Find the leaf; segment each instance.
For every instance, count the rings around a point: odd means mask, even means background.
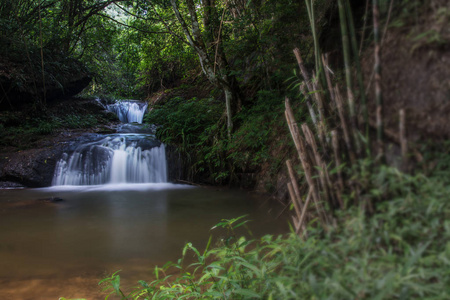
[[[203,296],[210,296],[215,299],[222,298],[223,298],[223,294],[219,293],[221,292],[213,291],[209,291],[204,293],[203,292]]]
[[[261,299],[261,296],[257,293],[251,290],[247,289],[238,289],[233,291],[234,294],[238,294],[246,297],[250,297],[254,298]]]
[[[119,294],[120,286],[120,276],[118,275],[117,274],[111,282],[112,287],[113,287],[117,294]]]
[[[241,264],[239,265],[241,265],[253,271],[256,277],[257,276],[261,274],[260,268],[259,270],[256,266],[244,261],[243,261],[239,263]]]

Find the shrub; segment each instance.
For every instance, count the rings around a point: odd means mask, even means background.
[[[222,155],[226,148],[221,139],[215,139],[214,136],[220,133],[220,129],[217,124],[221,117],[223,110],[223,104],[211,98],[201,99],[194,98],[187,100],[180,97],[173,98],[164,105],[154,107],[149,114],[145,115],[145,122],[160,125],[157,134],[158,138],[163,142],[169,144],[176,145],[178,150],[184,155],[188,165],[190,166],[189,177],[204,174],[207,170],[210,174],[205,176],[206,179],[211,174],[212,180],[216,178],[223,169],[224,160],[222,158],[226,155]]]
[[[294,234],[279,236],[267,235],[258,240],[248,240],[243,237],[237,238],[233,231],[244,224],[240,218],[225,220],[215,227],[226,227],[230,233],[229,238],[220,240],[218,246],[209,249],[210,241],[205,251],[201,252],[190,243],[184,247],[182,258],[176,263],[169,262],[161,268],[155,267],[156,279],[151,282],[139,281],[140,287],[126,296],[120,288],[120,276],[116,273],[100,282],[123,299],[340,299],[448,299],[450,295],[450,203],[447,199],[450,189],[440,177],[427,178],[421,174],[413,176],[403,174],[393,169],[384,171],[386,189],[396,188],[390,200],[379,203],[375,214],[369,217],[357,206],[338,213],[339,225],[326,231],[309,226],[307,239],[303,240]],[[180,270],[180,274],[174,277],[164,275],[170,267]],[[195,260],[186,267],[184,261]],[[373,178],[380,177],[378,172]]]

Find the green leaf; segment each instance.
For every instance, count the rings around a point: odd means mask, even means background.
[[[262,298],[259,294],[251,290],[247,289],[238,289],[233,291],[234,295],[235,294],[241,295],[245,297],[248,297],[260,299]]]

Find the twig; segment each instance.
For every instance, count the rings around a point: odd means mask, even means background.
[[[341,170],[341,159],[339,149],[339,145],[338,134],[336,130],[331,131],[332,140],[332,144],[335,160],[335,165],[337,169],[337,171],[339,190],[342,192],[344,188],[344,183]]]
[[[218,53],[219,46],[221,34],[223,21],[224,19],[225,12],[226,10],[224,8],[220,23],[218,35],[216,43],[215,55],[214,70],[214,74],[216,73],[216,69]]]
[[[399,114],[399,133],[401,149],[402,161],[403,168],[406,168],[407,162],[407,156],[408,148],[406,135],[405,120],[405,111],[404,109],[400,109]]]
[[[181,183],[190,185],[194,186],[203,187],[204,185],[199,184],[189,181],[177,179],[178,180],[174,180],[178,183]]]
[[[383,105],[382,101],[381,80],[381,51],[380,47],[379,26],[379,13],[378,0],[373,0],[373,12],[374,34],[374,42],[375,46],[374,51],[374,59],[375,81],[375,87],[376,109],[377,138],[377,154],[380,158],[384,155],[383,144],[383,130],[382,111]]]
[[[332,86],[331,76],[330,75],[331,71],[328,65],[328,56],[327,54],[323,54],[322,57],[322,62],[324,66],[325,74],[328,87],[328,90],[330,94],[330,97],[335,106],[336,104],[335,95],[334,90]]]
[[[323,143],[324,141],[324,136],[327,131],[327,127],[326,120],[325,112],[324,103],[322,95],[319,91],[321,90],[319,87],[318,78],[317,78],[314,73],[312,84],[314,89],[314,93],[316,100],[317,105],[319,112],[320,123],[321,127],[321,131],[318,131],[323,133],[318,135]]]
[[[307,104],[309,113],[310,113],[311,119],[316,128],[317,131],[319,131],[318,125],[317,122],[317,117],[313,107],[310,99],[310,95],[305,91],[305,87],[306,83],[304,82],[303,81],[299,88],[304,97]]]
[[[359,50],[359,55],[361,55],[364,39],[365,35],[365,31],[367,23],[368,16],[369,4],[369,0],[366,0],[365,10],[364,15],[364,20],[363,27],[361,35],[360,47]]]
[[[381,41],[381,49],[384,45],[386,40],[388,26],[390,21],[391,12],[393,7],[393,0],[391,0],[390,8],[389,9],[388,16],[384,29],[383,35]],[[366,96],[371,88],[371,87],[375,72],[375,70],[373,69],[368,83],[365,90],[365,91]]]
[[[347,124],[344,112],[342,97],[340,92],[337,86],[336,85],[335,90],[337,108],[344,136],[344,138],[351,163],[354,164],[356,159],[353,149]]]
[[[346,81],[347,94],[350,114],[350,118],[355,118],[355,113],[354,100],[352,92],[352,81],[350,63],[350,56],[349,41],[347,24],[347,20],[344,6],[343,1],[345,0],[338,0],[339,13],[341,30],[343,48],[344,62]]]
[[[286,97],[285,105],[286,109],[285,113],[288,125],[302,165],[308,185],[312,191],[313,200],[315,201],[317,212],[318,210],[318,215],[322,223],[322,225],[326,230],[326,224],[328,224],[327,217],[325,213],[321,208],[320,202],[320,198],[312,174],[312,168],[309,162],[305,144],[300,134],[297,124],[296,124],[292,109],[289,103],[289,99]]]
[[[301,225],[303,225],[304,222],[306,217],[306,212],[308,208],[309,203],[312,197],[313,192],[311,188],[308,193],[308,195],[299,220],[298,219],[299,229]],[[304,232],[306,233],[306,228]]]
[[[40,44],[41,64],[42,71],[43,89],[43,104],[45,107],[46,103],[46,89],[45,74],[44,63],[43,46],[42,27],[41,9],[41,5],[39,2],[39,24],[40,40]]]
[[[354,59],[356,67],[356,75],[360,93],[359,97],[360,97],[361,108],[363,116],[365,131],[365,135],[367,140],[369,140],[368,126],[368,113],[367,109],[365,92],[364,87],[363,77],[360,59],[359,55],[355,29],[352,11],[350,5],[349,0],[345,0],[346,16],[347,16],[348,26],[350,34],[350,39],[352,50],[354,55]],[[370,148],[368,142],[367,144],[368,151]]]
[[[314,90],[311,84],[309,75],[303,63],[303,61],[301,57],[300,50],[297,48],[296,47],[293,51],[295,55],[299,68],[304,79],[309,92],[313,92]]]
[[[300,192],[293,168],[290,160],[287,160],[286,163],[288,170],[289,175],[292,183],[292,188],[293,186],[295,196],[299,206],[300,210],[303,208],[303,204],[301,198]]]
[[[297,200],[297,198],[295,194],[293,186],[292,181],[287,184],[287,185],[291,201],[294,205],[294,208],[298,217],[300,217],[301,213],[301,209]]]

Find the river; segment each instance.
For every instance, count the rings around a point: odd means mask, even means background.
[[[220,190],[168,184],[125,184],[106,186],[55,187],[39,189],[0,190],[0,293],[3,299],[57,299],[62,296],[70,298],[105,299],[97,285],[98,281],[114,271],[121,270],[124,286],[134,286],[139,279],[148,280],[152,278],[152,268],[156,265],[162,266],[166,261],[179,259],[185,242],[191,242],[201,249],[212,233],[217,238],[225,233],[210,231],[210,228],[224,218],[234,218],[248,213],[249,227],[255,236],[270,233],[287,232],[286,218],[276,218],[280,208],[269,206],[268,202],[262,204],[259,196],[236,190]],[[62,198],[61,202],[49,202],[38,199],[48,199],[52,197]]]
[[[195,187],[167,182],[163,151],[164,145],[156,141],[136,142],[134,134],[127,133],[122,136],[115,135],[99,137],[63,157],[55,170],[54,186],[46,188],[0,190],[0,294],[2,299],[16,300],[45,300],[63,297],[71,299],[105,299],[98,285],[99,280],[120,269],[124,287],[136,286],[138,280],[152,280],[154,266],[178,259],[186,242],[191,242],[200,249],[204,247],[210,235],[216,240],[226,233],[218,230],[210,231],[211,227],[222,220],[248,215],[248,228],[241,228],[240,234],[256,237],[269,233],[277,234],[288,232],[287,219],[278,217],[281,209],[260,196],[240,190]],[[100,154],[101,159],[92,159],[93,154]],[[149,166],[150,171],[140,169],[144,166]]]

